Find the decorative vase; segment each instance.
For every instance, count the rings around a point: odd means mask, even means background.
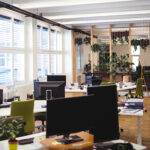
[[[9,150],[17,150],[18,145],[18,141],[16,140],[14,141],[8,141],[9,145]]]

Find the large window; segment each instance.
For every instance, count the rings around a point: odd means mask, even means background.
[[[139,64],[140,48],[140,46],[137,46],[137,47],[136,51],[133,45],[131,48],[132,60],[133,65],[132,66],[133,70],[136,71],[136,68]]]
[[[62,74],[63,70],[62,68],[63,56],[62,39],[62,32],[39,25],[37,25],[37,42],[38,54],[37,61],[38,77],[43,77],[47,75],[48,74]]]
[[[25,54],[24,43],[24,21],[14,18],[6,16],[0,15],[0,84],[11,84],[21,82],[25,80],[24,58]],[[7,49],[7,52],[4,52],[4,47],[8,48]],[[20,54],[20,49],[22,49],[21,53]]]

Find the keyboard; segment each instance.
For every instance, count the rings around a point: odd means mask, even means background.
[[[5,102],[7,103],[0,104],[0,108],[3,108],[10,107],[11,103],[12,102]]]

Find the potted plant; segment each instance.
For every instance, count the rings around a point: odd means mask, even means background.
[[[17,150],[18,142],[16,139],[16,136],[21,135],[23,134],[24,130],[24,122],[22,117],[12,117],[8,118],[0,120],[0,138],[2,138],[3,137],[8,139],[9,146],[9,150]]]
[[[84,40],[84,42],[86,45],[90,44],[91,40],[89,37],[85,37]]]
[[[80,45],[82,45],[82,38],[79,37],[75,39],[75,44]]]

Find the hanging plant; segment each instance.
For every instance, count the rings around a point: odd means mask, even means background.
[[[133,45],[136,52],[137,49],[137,45],[138,47],[140,45],[140,41],[136,39],[132,39],[134,40],[131,40],[131,45]]]
[[[128,44],[129,42],[128,36],[125,36],[125,40]]]
[[[82,38],[79,37],[75,39],[75,44],[80,45],[82,45]]]
[[[122,44],[123,46],[124,42],[122,37],[121,36],[119,39],[120,44]]]
[[[91,50],[94,52],[96,52],[100,51],[100,45],[98,44],[94,44],[91,46]]]
[[[145,50],[146,50],[146,48],[149,44],[149,40],[147,39],[141,39],[140,42],[140,47]]]
[[[117,43],[117,41],[115,37],[113,40],[113,44],[116,45]]]
[[[84,40],[84,42],[86,45],[90,44],[91,40],[89,37],[85,37]]]

